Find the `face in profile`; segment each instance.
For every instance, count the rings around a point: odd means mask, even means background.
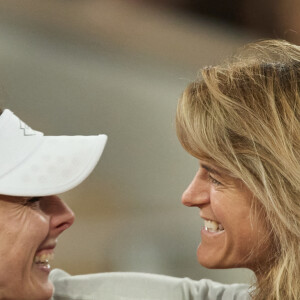
[[[20,197],[6,196],[0,195],[0,238],[1,242],[0,249],[0,298],[3,299],[33,300],[50,299],[53,292],[53,286],[48,280],[50,269],[49,261],[53,258],[55,248],[58,236],[66,229],[71,226],[74,220],[74,214],[57,196],[53,196],[38,198]]]
[[[251,192],[240,180],[232,178],[211,164],[201,161],[199,169],[191,183],[183,194],[182,201],[184,205],[200,208],[200,216],[204,221],[204,226],[201,231],[201,242],[196,253],[200,264],[208,268],[221,268],[246,267],[255,270],[259,265],[264,263],[267,257],[268,241],[269,232],[263,219],[259,213],[253,213],[251,207],[255,199]]]

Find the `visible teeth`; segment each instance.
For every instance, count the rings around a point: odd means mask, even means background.
[[[35,263],[39,263],[48,264],[50,260],[52,260],[54,258],[54,254],[52,252],[51,254],[47,254],[37,255],[35,256],[34,261]]]
[[[206,230],[210,232],[214,232],[223,231],[224,229],[224,227],[220,224],[214,221],[208,220],[204,220],[205,231]]]

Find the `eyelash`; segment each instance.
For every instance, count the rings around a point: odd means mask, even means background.
[[[27,200],[27,204],[33,204],[41,200],[41,197],[33,197]]]
[[[223,184],[214,178],[209,174],[208,177],[211,183],[217,186],[221,185]]]

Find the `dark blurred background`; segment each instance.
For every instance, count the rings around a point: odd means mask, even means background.
[[[181,194],[192,178],[197,168],[198,162],[183,151],[176,138],[174,122],[177,100],[186,85],[196,77],[199,69],[206,65],[217,64],[246,43],[265,38],[283,38],[295,43],[300,42],[298,17],[300,2],[295,0],[186,1],[180,0],[167,1],[101,0],[6,1],[2,0],[0,4],[0,67],[1,105],[9,108],[35,129],[43,131],[48,135],[105,133],[109,135],[108,143],[98,167],[85,183],[62,196],[77,214],[77,221],[59,242],[54,266],[64,269],[72,274],[113,271],[130,271],[151,272],[196,279],[205,277],[224,282],[247,282],[252,273],[247,270],[208,270],[198,265],[196,258],[196,249],[200,239],[201,221],[197,210],[183,207],[180,201]]]
[[[262,1],[256,0],[226,0],[222,1],[196,0],[155,0],[149,2],[154,3],[158,6],[169,8],[191,15],[194,18],[207,18],[214,22],[220,23],[221,22],[229,24],[240,29],[254,32],[264,38],[276,38],[285,39],[296,44],[300,41],[299,30],[300,26],[299,22],[300,2],[295,0],[266,0]]]

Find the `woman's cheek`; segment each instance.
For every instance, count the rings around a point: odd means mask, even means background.
[[[213,191],[212,193],[211,191],[211,197],[210,204],[214,215],[218,221],[222,223],[226,223],[226,219],[230,218],[230,217],[232,213],[228,204],[226,200],[227,200],[221,192],[217,191]]]

